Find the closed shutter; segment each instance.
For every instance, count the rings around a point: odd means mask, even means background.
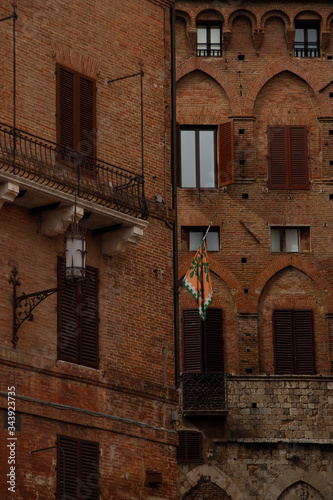
[[[80,441],[79,457],[80,461],[80,479],[78,489],[78,494],[77,498],[82,498],[92,500],[99,500],[99,446],[97,442]]]
[[[299,374],[315,374],[314,346],[313,337],[313,327],[312,310],[294,310],[294,317],[295,341],[296,367],[295,372]]]
[[[275,372],[278,374],[292,374],[294,371],[293,337],[292,318],[292,310],[273,310],[273,317],[274,344],[275,350]]]
[[[82,75],[78,75],[79,95],[79,117],[78,124],[79,122],[78,139],[78,150],[83,153],[89,156],[95,157],[95,99],[96,91],[95,80],[84,77]]]
[[[307,128],[304,126],[289,126],[289,131],[290,164],[290,189],[309,189],[308,163],[307,138]]]
[[[233,120],[232,120],[219,125],[219,180],[220,186],[228,185],[234,183],[234,131]]]
[[[208,308],[206,312],[206,319],[203,323],[204,331],[205,353],[205,372],[216,372],[223,371],[223,347],[222,324],[222,310],[217,308]]]
[[[88,279],[88,288],[82,296],[80,288],[78,291],[81,297],[80,304],[79,318],[81,333],[81,364],[95,368],[98,368],[98,289],[98,271],[95,269],[87,267],[86,272],[86,276]]]
[[[268,127],[268,141],[269,163],[269,187],[272,189],[287,189],[289,184],[288,179],[288,146],[287,127]]]
[[[72,149],[76,149],[75,124],[75,72],[58,64],[57,67],[57,141],[61,146],[68,147]]]
[[[57,324],[58,332],[57,353],[58,359],[75,363],[79,363],[79,340],[77,320],[77,314],[76,291],[74,287],[70,287],[63,290],[58,290],[58,319]],[[58,287],[65,286],[66,282],[65,277],[65,259],[61,258],[58,258]]]
[[[202,347],[202,342],[201,321],[198,313],[198,309],[183,309],[183,335],[184,357],[184,372],[203,372]]]
[[[178,431],[179,441],[179,445],[177,449],[177,459],[178,463],[202,463],[202,433],[195,431]]]

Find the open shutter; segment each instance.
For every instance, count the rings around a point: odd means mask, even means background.
[[[95,110],[96,85],[95,80],[81,75],[77,75],[79,90],[79,98],[78,141],[77,150],[89,156],[95,157],[95,128],[96,130],[95,119],[96,115]]]
[[[294,310],[294,317],[295,341],[296,367],[296,373],[301,374],[315,374],[314,344],[313,337],[313,325],[312,310]]]
[[[309,189],[308,160],[307,135],[307,130],[306,126],[289,126],[289,138],[290,160],[290,189]]]
[[[99,500],[99,444],[95,442],[85,441],[80,441],[79,446],[80,470],[80,480],[78,488],[77,498],[83,498],[91,500]]]
[[[201,321],[198,313],[198,309],[183,309],[183,332],[184,360],[184,372],[203,372],[202,347]]]
[[[292,374],[294,371],[293,339],[293,330],[292,323],[293,325],[292,310],[273,310],[273,317],[274,344],[275,352],[275,374]]]
[[[219,182],[220,186],[228,185],[234,183],[234,131],[233,120],[232,120],[219,125]]]
[[[58,435],[57,440],[57,498],[58,500],[66,498],[77,498],[77,487],[79,474],[78,471],[78,439]]]
[[[76,291],[74,287],[70,287],[58,291],[58,340],[57,344],[58,358],[59,359],[75,363],[79,363],[79,340],[77,320],[76,301]],[[66,284],[65,275],[65,259],[62,258],[58,258],[58,287],[64,286]]]
[[[287,127],[276,127],[270,126],[268,129],[268,144],[269,166],[269,185],[270,189],[288,189],[289,185],[288,178],[288,134]]]
[[[81,364],[87,366],[98,368],[98,287],[98,270],[87,266],[86,271],[86,276],[88,279],[88,290],[83,290],[85,286],[84,282],[79,290],[80,299],[79,302],[79,318],[81,334]],[[84,294],[80,293],[84,291]]]
[[[218,372],[223,371],[223,348],[222,325],[222,310],[217,308],[208,308],[206,312],[206,319],[203,323],[204,327],[205,358],[205,372]]]
[[[58,64],[56,70],[57,76],[57,141],[60,145],[74,149],[76,148],[75,127],[75,72]]]

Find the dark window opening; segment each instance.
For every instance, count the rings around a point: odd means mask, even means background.
[[[319,43],[320,21],[295,21],[295,38],[294,51],[295,57],[319,57],[320,53],[319,47]]]
[[[302,226],[300,227],[271,227],[271,252],[303,252],[310,251],[310,227],[306,226]]]
[[[200,24],[197,25],[197,42],[196,55],[199,57],[222,57],[222,46],[221,29],[221,25],[215,22],[210,23]]]

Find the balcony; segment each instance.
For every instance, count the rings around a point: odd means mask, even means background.
[[[320,53],[319,52],[319,47],[317,42],[295,42],[294,51],[294,56],[297,57],[305,57],[312,58],[319,57]]]
[[[196,53],[197,57],[221,57],[222,53],[221,44],[220,44],[219,44],[197,43]]]
[[[184,373],[182,377],[183,399],[183,411],[184,415],[212,415],[227,414],[227,373],[221,372],[208,372],[206,373]]]
[[[6,201],[30,210],[33,214],[40,213],[42,218],[42,233],[51,236],[63,233],[73,219],[74,207],[78,220],[83,219],[87,229],[103,234],[103,254],[112,255],[124,252],[129,243],[137,243],[143,234],[143,229],[147,226],[148,208],[144,192],[144,180],[143,176],[65,147],[2,123],[0,123],[0,209]]]

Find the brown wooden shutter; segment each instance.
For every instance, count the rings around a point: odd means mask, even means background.
[[[312,310],[294,310],[294,324],[295,334],[294,336],[295,340],[296,368],[295,372],[301,374],[315,374],[314,344],[313,335],[313,325]]]
[[[288,189],[289,185],[288,174],[288,132],[286,127],[278,127],[270,126],[268,129],[268,144],[269,166],[269,189]]]
[[[304,126],[288,126],[289,132],[290,165],[290,189],[309,189],[308,161],[307,134],[307,128]]]
[[[99,444],[95,442],[85,441],[81,440],[79,444],[80,478],[78,488],[78,494],[77,498],[83,498],[91,500],[99,500]]]
[[[83,75],[77,75],[78,82],[79,106],[78,133],[78,141],[77,150],[89,156],[95,157],[95,131],[96,127],[95,120],[96,113],[95,112],[95,108],[96,84],[94,79],[82,76]]]
[[[219,125],[219,182],[220,186],[228,185],[234,183],[234,131],[233,120],[232,120]]]
[[[89,285],[84,295],[81,295],[81,289],[78,290],[80,297],[80,305],[79,316],[81,335],[81,364],[87,366],[98,368],[98,304],[98,270],[87,266],[86,271],[86,276],[88,279]],[[82,288],[85,288],[84,283]]]
[[[184,372],[203,372],[202,339],[202,334],[201,321],[198,313],[198,309],[183,309],[183,339],[184,355],[183,360]]]
[[[223,348],[222,325],[222,310],[218,308],[208,308],[206,312],[206,319],[203,323],[204,331],[205,355],[205,372],[216,372],[223,371]]]
[[[76,145],[75,128],[75,72],[58,64],[56,70],[57,76],[57,141],[60,145],[74,149]]]
[[[177,451],[177,459],[178,463],[202,463],[202,433],[195,431],[178,431],[179,441],[179,445]]]
[[[58,319],[57,324],[58,331],[57,354],[58,359],[75,363],[79,363],[79,341],[76,306],[76,293],[75,288],[70,287],[63,290],[58,290]],[[58,287],[64,286],[66,284],[65,275],[65,259],[61,258],[58,258]]]
[[[275,361],[275,370],[276,374],[292,374],[294,371],[293,339],[292,316],[292,310],[273,310],[273,327],[274,339]]]

